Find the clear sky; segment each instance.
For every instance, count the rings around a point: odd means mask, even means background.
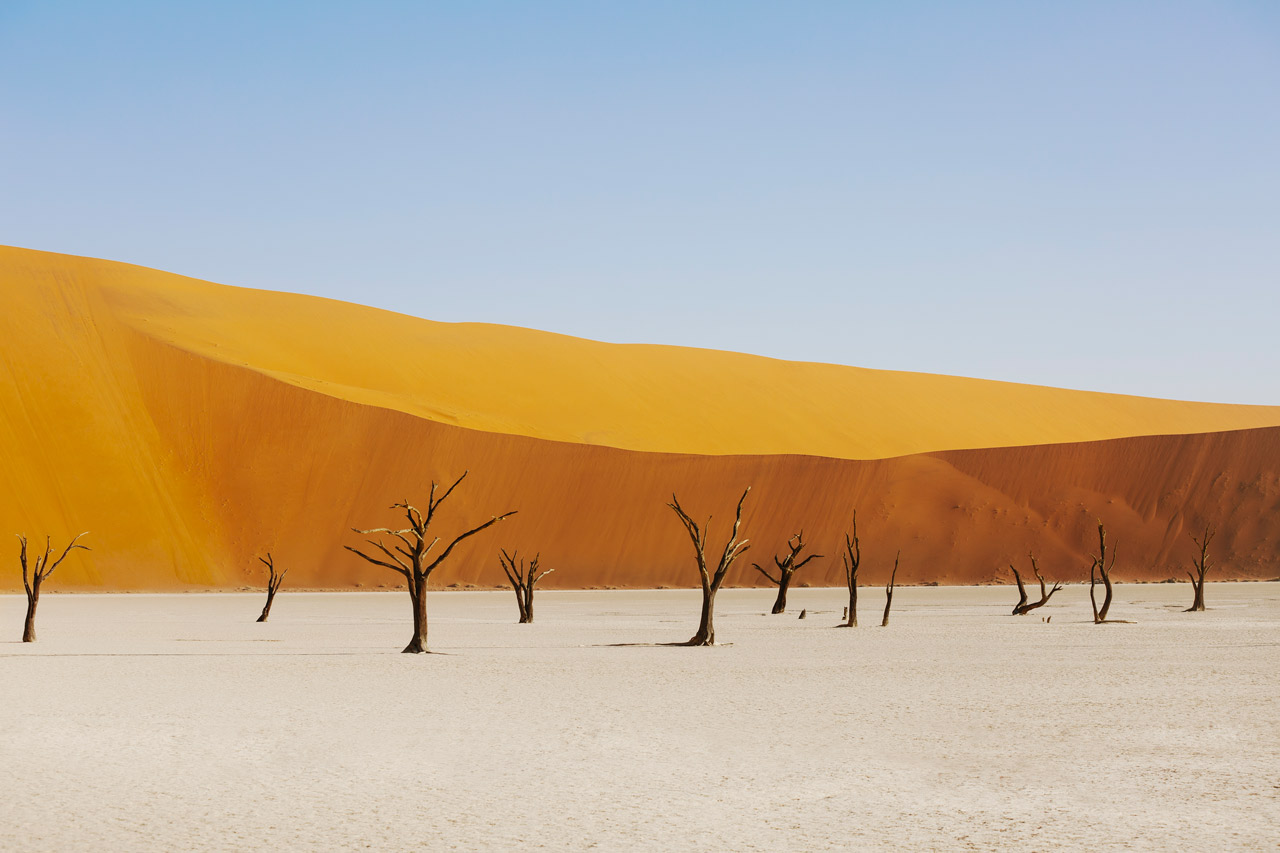
[[[0,243],[129,261],[230,284],[326,295],[435,319],[501,322],[600,339],[693,345],[776,356],[1181,398],[1280,404],[1280,2],[775,2],[230,2],[0,2],[0,6]]]

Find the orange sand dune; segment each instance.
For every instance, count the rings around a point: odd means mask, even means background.
[[[429,481],[473,471],[441,522],[468,520],[515,507],[521,514],[461,547],[439,581],[498,583],[497,545],[541,551],[559,586],[689,584],[688,540],[663,503],[674,489],[694,514],[724,516],[741,487],[754,485],[744,528],[760,561],[800,526],[827,557],[806,568],[809,583],[838,582],[836,543],[857,506],[871,581],[899,547],[906,581],[966,582],[993,579],[1006,563],[1033,546],[1056,577],[1080,577],[1093,517],[1103,517],[1121,547],[1120,574],[1153,579],[1178,574],[1189,553],[1188,528],[1218,523],[1224,574],[1280,575],[1280,407],[1211,405],[769,359],[685,348],[607,344],[508,327],[436,323],[328,300],[224,287],[124,264],[0,247],[0,441],[0,530],[57,536],[88,529],[94,553],[73,557],[55,577],[61,586],[124,589],[242,585],[254,573],[253,554],[272,549],[297,586],[393,583],[341,550],[349,527],[389,524],[392,500],[422,499]],[[735,581],[752,584],[754,572],[745,564]],[[16,564],[0,583],[17,586]]]

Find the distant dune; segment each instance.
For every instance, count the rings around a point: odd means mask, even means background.
[[[0,532],[66,535],[89,529],[92,552],[68,561],[50,581],[53,588],[142,589],[233,587],[257,581],[254,555],[271,549],[295,586],[342,587],[395,582],[340,549],[355,540],[349,527],[391,524],[390,502],[423,500],[430,481],[472,471],[441,520],[442,527],[516,508],[519,515],[459,548],[437,582],[499,584],[498,545],[541,552],[555,586],[690,585],[695,579],[687,537],[664,503],[674,490],[695,516],[715,515],[711,540],[718,543],[736,494],[752,485],[743,531],[754,547],[731,582],[756,583],[749,559],[766,559],[799,527],[823,555],[796,578],[817,585],[843,582],[836,544],[857,508],[868,582],[875,582],[900,548],[905,582],[989,582],[1034,547],[1047,574],[1065,580],[1087,576],[1091,528],[1100,516],[1120,549],[1116,575],[1129,580],[1182,576],[1191,552],[1187,531],[1215,523],[1220,577],[1280,576],[1280,408],[1189,403],[949,377],[784,361],[710,350],[601,343],[512,327],[437,323],[335,301],[222,286],[131,265],[0,247]],[[14,558],[0,579],[6,589],[20,585]]]

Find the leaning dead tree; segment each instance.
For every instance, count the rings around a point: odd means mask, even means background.
[[[24,643],[36,641],[34,621],[42,584],[65,559],[73,549],[91,550],[86,546],[78,544],[78,540],[88,533],[84,532],[74,537],[57,559],[51,562],[53,551],[50,538],[46,536],[46,548],[43,554],[35,557],[34,561],[29,563],[28,542],[26,536],[18,535],[20,542],[20,560],[23,582],[27,600],[27,606],[22,639]]]
[[[794,574],[809,561],[823,556],[818,554],[812,554],[797,562],[798,557],[805,547],[802,530],[789,539],[787,544],[788,552],[785,556],[775,556],[774,560],[778,574],[776,578],[757,563],[752,563],[753,567],[771,582],[779,588],[771,613],[780,614],[785,612],[787,593]]]
[[[857,617],[858,571],[860,563],[860,545],[857,533],[856,510],[853,515],[852,526],[852,534],[845,533],[845,550],[842,556],[849,596],[849,602],[846,612],[846,621],[839,627],[857,627]]]
[[[437,498],[438,484],[432,480],[426,512],[422,512],[406,501],[392,505],[390,509],[403,511],[408,523],[407,527],[399,529],[379,528],[365,530],[353,528],[353,532],[366,536],[366,544],[379,553],[374,554],[349,546],[345,548],[370,563],[390,569],[406,578],[413,613],[413,635],[403,653],[428,653],[426,599],[427,581],[431,573],[442,564],[459,542],[515,514],[512,510],[487,521],[458,535],[432,560],[428,561],[428,553],[440,541],[439,537],[427,540],[428,530],[440,505],[448,498],[469,472],[465,473]]]
[[[1048,603],[1053,594],[1062,589],[1061,584],[1055,582],[1052,588],[1046,592],[1045,580],[1039,570],[1033,553],[1029,553],[1029,557],[1033,573],[1039,582],[1041,598],[1037,601],[1029,602],[1022,577],[1015,566],[1010,564],[1018,589],[1020,598],[1018,604],[1013,608],[1012,615],[1023,615]]]
[[[533,598],[535,585],[538,581],[555,570],[549,569],[539,572],[539,555],[535,555],[528,563],[527,568],[524,560],[519,559],[517,550],[509,554],[504,549],[500,549],[500,562],[505,573],[515,592],[519,611],[519,624],[533,623]]]
[[[1108,620],[1107,616],[1113,599],[1113,588],[1110,575],[1115,563],[1117,549],[1113,545],[1109,564],[1107,558],[1107,548],[1104,526],[1100,521],[1098,525],[1099,543],[1099,554],[1092,558],[1092,564],[1090,572],[1090,596],[1095,625],[1110,622],[1125,621],[1123,620]],[[1100,609],[1097,603],[1095,589],[1100,577],[1105,590],[1104,600]]]
[[[737,504],[736,513],[730,536],[714,568],[709,568],[705,552],[711,517],[700,527],[681,507],[675,495],[668,505],[677,515],[692,540],[695,550],[702,591],[702,607],[699,627],[696,634],[682,646],[714,646],[714,631],[713,622],[715,597],[729,569],[735,560],[749,548],[747,540],[738,540],[743,504],[750,490],[749,486],[743,493]]]
[[[895,563],[889,580],[886,586],[886,602],[883,615],[881,627],[886,627],[889,623],[890,610],[896,581],[896,572],[898,569],[900,554],[900,550],[895,556]]]
[[[269,573],[267,589],[267,598],[262,611],[256,622],[263,623],[267,621],[275,596],[288,569],[278,572],[274,564],[272,555],[269,551],[265,558],[258,558],[267,568]]]
[[[1188,572],[1194,591],[1194,597],[1192,605],[1183,612],[1205,611],[1204,594],[1205,577],[1211,565],[1207,557],[1209,546],[1216,532],[1207,525],[1203,535],[1199,540],[1192,533],[1191,538],[1200,551],[1199,558],[1192,562],[1197,573]]]

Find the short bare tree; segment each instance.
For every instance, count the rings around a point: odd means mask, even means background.
[[[1191,533],[1192,540],[1200,550],[1198,559],[1192,560],[1196,573],[1188,572],[1194,591],[1193,604],[1183,612],[1196,612],[1205,610],[1204,595],[1205,577],[1211,565],[1207,557],[1209,546],[1216,533],[1208,524],[1202,537],[1198,539]]]
[[[267,588],[267,598],[261,613],[256,622],[261,623],[267,622],[274,598],[279,589],[284,577],[287,573],[287,569],[278,572],[274,564],[272,555],[269,551],[265,558],[258,558],[267,568],[269,573]]]
[[[1022,577],[1014,565],[1010,564],[1019,592],[1019,603],[1013,608],[1012,615],[1024,615],[1047,604],[1052,595],[1061,590],[1061,585],[1056,582],[1050,590],[1046,591],[1045,581],[1039,570],[1033,553],[1029,553],[1029,557],[1033,573],[1039,582],[1041,598],[1034,602],[1029,602]]]
[[[1107,557],[1107,547],[1105,535],[1105,527],[1100,521],[1098,525],[1099,543],[1099,554],[1093,558],[1090,573],[1090,596],[1095,625],[1110,622],[1123,622],[1127,620],[1111,620],[1107,618],[1113,599],[1113,587],[1111,579],[1111,572],[1114,566],[1118,550],[1113,544],[1109,563]],[[1100,609],[1097,603],[1095,589],[1100,578],[1105,590],[1104,600]]]
[[[42,584],[74,549],[92,550],[86,546],[78,544],[78,540],[88,533],[84,532],[74,537],[57,559],[51,562],[53,551],[50,537],[46,537],[46,548],[43,555],[37,556],[29,565],[28,542],[24,535],[17,535],[20,542],[20,560],[23,582],[27,600],[27,606],[22,639],[24,643],[37,641],[34,621]]]
[[[519,624],[533,623],[533,600],[535,584],[548,574],[552,573],[554,569],[539,570],[540,555],[535,555],[528,563],[527,568],[524,560],[518,558],[518,551],[514,551],[509,554],[504,549],[500,549],[500,562],[505,573],[514,590],[517,600],[519,612]]]
[[[900,550],[895,556],[895,563],[889,580],[886,586],[886,602],[883,615],[881,627],[886,627],[889,623],[890,610],[896,582],[896,572],[898,569],[900,554]]]
[[[757,563],[751,563],[757,571],[778,587],[777,596],[771,611],[772,614],[780,614],[785,612],[787,593],[794,574],[809,561],[824,556],[819,554],[812,554],[801,560],[797,559],[805,547],[802,530],[788,540],[788,553],[784,556],[775,556],[774,560],[778,574],[776,578]]]
[[[699,627],[696,634],[682,646],[713,646],[715,638],[713,621],[715,596],[720,588],[729,569],[735,560],[749,548],[747,540],[737,540],[741,521],[743,504],[750,490],[749,486],[743,493],[737,504],[736,513],[730,536],[714,568],[709,568],[705,552],[711,517],[700,527],[682,508],[675,495],[668,505],[677,515],[692,540],[695,550],[702,591],[702,607]]]
[[[345,548],[370,563],[390,569],[402,575],[406,580],[413,612],[413,635],[403,653],[429,653],[427,639],[428,629],[426,603],[427,581],[431,573],[439,567],[461,541],[515,514],[512,510],[487,521],[458,535],[431,562],[426,561],[429,551],[440,541],[439,536],[427,541],[428,530],[439,507],[469,473],[465,473],[437,498],[438,483],[432,481],[425,515],[407,501],[391,505],[391,509],[403,510],[409,526],[401,529],[377,528],[365,530],[353,528],[353,532],[366,536],[366,543],[382,555],[377,556],[349,546]],[[375,534],[382,534],[396,540],[388,542],[380,537],[374,538]]]
[[[849,603],[846,610],[846,621],[839,627],[857,627],[858,570],[860,563],[860,545],[857,533],[856,510],[853,514],[852,527],[852,534],[845,533],[845,550],[842,554],[842,561],[844,566],[849,597]]]

